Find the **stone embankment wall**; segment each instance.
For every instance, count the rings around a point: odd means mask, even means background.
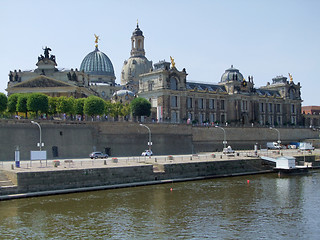
[[[154,183],[158,183],[162,180],[193,179],[209,177],[230,176],[240,174],[248,174],[267,171],[272,169],[271,165],[260,159],[252,159],[250,160],[233,160],[196,162],[176,163],[169,163],[161,165],[160,169],[151,164],[136,166],[129,166],[111,167],[84,169],[62,169],[51,171],[40,171],[20,172],[14,173],[11,171],[4,171],[17,186],[16,188],[11,190],[0,189],[0,195],[46,191],[83,188],[88,187],[107,186],[123,184]]]
[[[47,159],[76,158],[86,158],[93,151],[100,151],[105,152],[112,156],[137,156],[148,147],[148,130],[137,123],[129,122],[80,122],[46,121],[39,121],[42,131],[42,141],[44,144],[43,150],[47,150]],[[223,133],[221,129],[213,127],[195,127],[190,125],[178,124],[163,124],[153,123],[148,125],[151,130],[152,140],[152,149],[155,155],[189,154],[201,152],[210,152],[222,149]],[[14,160],[15,149],[19,148],[21,160],[30,160],[30,151],[40,149],[36,146],[39,141],[39,128],[28,120],[0,120],[0,161],[5,160]],[[254,127],[240,128],[224,127],[226,132],[226,137],[229,145],[236,149],[253,149],[253,145],[256,143],[264,149],[267,141],[277,141],[277,132],[268,128],[258,128]],[[281,134],[281,140],[285,145],[293,141],[300,141],[306,139],[319,139],[319,132],[311,129],[289,128],[278,128]]]

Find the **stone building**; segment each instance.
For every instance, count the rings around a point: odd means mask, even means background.
[[[33,70],[24,71],[18,70],[10,71],[9,76],[9,80],[7,89],[8,95],[15,93],[25,93],[40,92],[52,97],[58,97],[62,96],[80,98],[87,97],[91,95],[99,96],[104,99],[111,99],[113,93],[122,88],[114,83],[116,79],[112,63],[106,54],[102,52],[98,49],[98,39],[96,35],[96,41],[95,50],[86,55],[81,63],[80,70],[76,68],[75,70],[59,69],[57,68],[56,57],[50,54],[51,49],[47,47],[44,49],[44,55],[40,55],[36,64],[37,68]]]
[[[131,40],[131,47],[130,58],[124,61],[124,64],[121,73],[121,85],[126,86],[130,90],[134,92],[138,92],[139,86],[139,76],[144,73],[150,72],[152,69],[152,61],[150,61],[145,57],[144,40],[143,32],[140,29],[138,24],[132,35]]]
[[[153,108],[153,113],[152,118],[162,121],[166,121],[176,123],[185,123],[189,122],[200,123],[214,123],[238,125],[268,125],[272,126],[285,125],[296,125],[301,123],[301,110],[300,83],[296,84],[284,77],[278,77],[274,78],[272,83],[260,88],[255,88],[252,75],[246,81],[240,71],[232,66],[223,73],[219,84],[209,84],[190,82],[186,80],[187,74],[185,69],[179,71],[175,68],[173,60],[170,68],[170,63],[162,61],[154,65],[153,71],[140,75],[140,82],[138,95],[150,100]]]
[[[56,57],[50,54],[51,49],[47,47],[44,50],[44,55],[40,55],[36,64],[37,68],[34,70],[24,71],[18,70],[10,71],[9,76],[9,80],[7,89],[8,95],[15,93],[29,93],[38,92],[46,94],[53,97],[58,97],[62,96],[80,98],[95,94],[95,92],[90,89],[89,85],[90,83],[88,75],[82,71],[78,71],[77,69],[66,70],[64,69],[60,70],[57,68]]]
[[[44,55],[38,57],[37,69],[30,71],[18,71],[10,72],[7,91],[9,95],[16,92],[42,92],[52,96],[63,96],[84,97],[95,95],[114,101],[127,102],[137,96],[145,98],[151,102],[152,110],[151,120],[161,122],[211,124],[215,123],[224,124],[230,124],[236,126],[252,125],[269,126],[302,125],[306,122],[302,116],[301,109],[301,87],[299,82],[295,83],[289,73],[290,80],[283,76],[278,76],[272,79],[272,83],[268,83],[264,86],[257,88],[254,83],[253,77],[249,76],[246,80],[240,71],[232,66],[224,71],[218,83],[211,83],[211,79],[206,83],[191,82],[187,80],[187,73],[185,69],[179,70],[175,67],[175,60],[171,57],[171,62],[161,61],[153,65],[145,56],[145,39],[138,23],[131,37],[131,47],[130,58],[125,61],[121,73],[121,86],[116,84],[113,66],[109,57],[98,49],[98,38],[95,34],[96,40],[95,50],[87,55],[81,63],[80,70],[57,70],[56,57],[49,54],[50,48],[44,48]]]
[[[302,125],[304,125],[311,128],[314,127],[320,128],[320,106],[303,106],[302,109],[303,118],[304,124]]]

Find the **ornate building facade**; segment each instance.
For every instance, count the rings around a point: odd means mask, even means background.
[[[159,121],[167,121],[175,123],[191,122],[198,123],[214,123],[238,125],[268,125],[272,126],[293,125],[301,124],[301,110],[300,83],[295,84],[292,79],[288,82],[286,77],[278,77],[274,78],[272,83],[260,88],[255,88],[252,75],[246,81],[240,71],[232,66],[224,72],[218,84],[208,84],[192,82],[188,82],[186,79],[187,74],[185,69],[179,71],[173,66],[169,68],[170,62],[161,62],[157,64],[152,72],[141,75],[138,95],[150,100],[153,108],[153,118]]]
[[[152,110],[152,119],[159,122],[212,124],[210,123],[229,124],[238,126],[251,125],[271,126],[300,125],[304,124],[301,111],[301,87],[299,82],[295,83],[291,75],[289,81],[286,77],[280,76],[273,78],[272,82],[256,89],[252,75],[245,79],[240,71],[232,66],[224,71],[218,83],[203,83],[191,82],[187,80],[187,73],[185,69],[179,70],[175,67],[175,60],[171,57],[171,62],[161,61],[153,65],[145,56],[144,39],[143,33],[138,24],[131,36],[131,50],[129,59],[125,61],[121,73],[121,86],[116,84],[114,70],[112,63],[108,56],[98,49],[98,36],[96,36],[95,50],[87,55],[81,63],[80,70],[58,70],[55,56],[49,54],[50,48],[44,48],[44,55],[38,57],[37,69],[30,71],[15,71],[9,73],[8,94],[19,92],[42,92],[52,96],[63,96],[84,97],[95,95],[115,101],[127,102],[137,96],[145,98],[151,102]]]

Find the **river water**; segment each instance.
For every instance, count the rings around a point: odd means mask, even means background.
[[[320,195],[320,171],[311,174],[278,178],[276,174],[268,174],[240,177],[234,177],[129,188],[62,195],[4,201],[0,202],[0,239],[320,239],[320,213],[319,209]]]

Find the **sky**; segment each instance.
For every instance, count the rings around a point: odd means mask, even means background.
[[[35,69],[38,56],[43,53],[42,48],[47,46],[53,49],[50,53],[56,56],[57,68],[78,69],[84,57],[95,49],[94,34],[100,35],[99,49],[109,57],[115,70],[116,82],[120,84],[120,76],[123,62],[130,57],[131,37],[138,21],[145,38],[146,57],[156,63],[162,60],[170,61],[170,55],[174,58],[178,70],[185,68],[188,74],[187,81],[217,84],[220,80],[222,75],[231,65],[240,70],[244,77],[253,76],[256,88],[264,86],[275,77],[283,75],[289,79],[288,73],[292,74],[294,83],[301,82],[303,106],[320,105],[319,97],[320,81],[318,74],[320,59],[320,1],[316,0],[165,0],[158,1],[146,0],[54,0],[27,0],[0,0],[0,92],[6,93],[9,71]]]

